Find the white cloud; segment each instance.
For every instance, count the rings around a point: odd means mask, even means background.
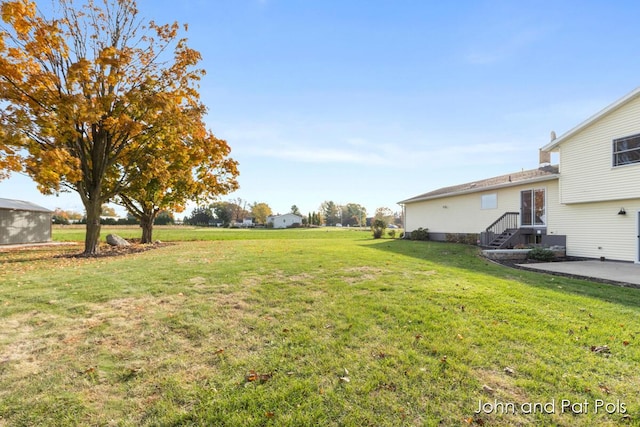
[[[368,149],[358,150],[339,148],[319,148],[307,146],[298,146],[278,145],[267,148],[252,148],[244,151],[252,155],[273,158],[277,158],[290,161],[310,163],[340,163],[375,166],[386,165],[391,165],[393,161]]]

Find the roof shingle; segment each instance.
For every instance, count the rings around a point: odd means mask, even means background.
[[[485,191],[494,188],[512,186],[549,179],[557,179],[559,171],[557,165],[551,166],[552,165],[530,170],[512,173],[477,181],[451,186],[445,187],[407,199],[398,203],[405,204],[431,199],[469,193]]]

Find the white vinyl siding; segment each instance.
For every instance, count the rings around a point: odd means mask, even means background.
[[[640,163],[631,164],[614,168],[612,164],[613,148],[613,140],[631,135],[640,134],[640,96],[608,114],[560,144],[559,148],[560,158],[560,185],[561,197],[560,202],[566,204],[628,199],[633,198],[640,198],[640,187],[637,183],[640,177]]]
[[[596,258],[604,257],[611,260],[632,261],[637,261],[637,212],[640,208],[640,199],[565,205],[557,205],[553,212],[549,214],[550,220],[547,230],[548,234],[567,235],[566,250],[569,256]],[[627,215],[617,215],[621,208],[625,209]]]

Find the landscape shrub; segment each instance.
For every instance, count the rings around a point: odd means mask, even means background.
[[[480,240],[480,238],[479,234],[475,233],[469,233],[464,236],[464,240],[463,243],[470,245],[478,245]]]
[[[410,235],[410,239],[412,240],[416,240],[425,241],[429,240],[428,230],[429,229],[421,227],[417,229],[412,231]]]
[[[70,223],[68,219],[63,216],[59,215],[53,215],[52,220],[54,224],[68,225]]]
[[[372,226],[371,226],[374,239],[378,239],[382,237],[386,229],[387,225],[385,221],[381,219],[375,219],[372,224]]]
[[[461,233],[446,233],[445,238],[446,241],[452,243],[459,243],[471,245],[477,245],[478,243],[479,235],[474,233],[467,233],[465,234]]]
[[[393,239],[394,237],[395,239],[396,234],[396,230],[392,229],[388,231],[388,236]]]
[[[545,248],[540,247],[536,247],[529,251],[528,258],[539,261],[552,261],[555,257],[554,253],[550,250]]]

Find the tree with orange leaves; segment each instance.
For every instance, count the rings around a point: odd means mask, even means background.
[[[235,188],[236,163],[228,157],[228,145],[204,132],[203,117],[206,111],[200,100],[197,84],[205,71],[195,68],[201,58],[199,53],[187,46],[186,39],[178,38],[179,24],[159,25],[152,21],[145,23],[139,18],[135,0],[102,0],[100,7],[92,0],[76,8],[72,0],[58,0],[54,18],[43,17],[32,0],[4,0],[0,6],[4,24],[0,30],[0,134],[3,138],[0,148],[0,167],[10,170],[23,168],[46,194],[69,190],[78,192],[86,210],[87,220],[84,255],[93,255],[99,251],[101,205],[119,196],[133,200],[143,200],[147,194],[174,193],[176,183],[165,179],[168,164],[178,161],[197,176],[203,154],[187,148],[192,140],[207,141],[217,163],[208,165],[210,170],[223,170],[225,185],[207,189],[208,193],[224,192]],[[189,118],[177,129],[170,128],[182,118]],[[157,192],[143,189],[155,186],[160,177]],[[199,192],[190,190],[183,193],[187,197]],[[22,158],[18,167],[15,158]]]
[[[201,128],[197,133],[189,126],[191,131],[184,135],[163,136],[163,140],[157,147],[158,152],[149,149],[136,165],[136,179],[125,189],[121,191],[117,199],[134,216],[139,219],[142,230],[141,243],[152,243],[153,223],[160,212],[165,210],[182,212],[188,200],[204,200],[228,193],[238,188],[236,178],[238,174],[236,162],[228,157],[230,149],[226,141],[217,139],[212,133]],[[184,119],[181,124],[168,127],[174,131],[185,124]]]

